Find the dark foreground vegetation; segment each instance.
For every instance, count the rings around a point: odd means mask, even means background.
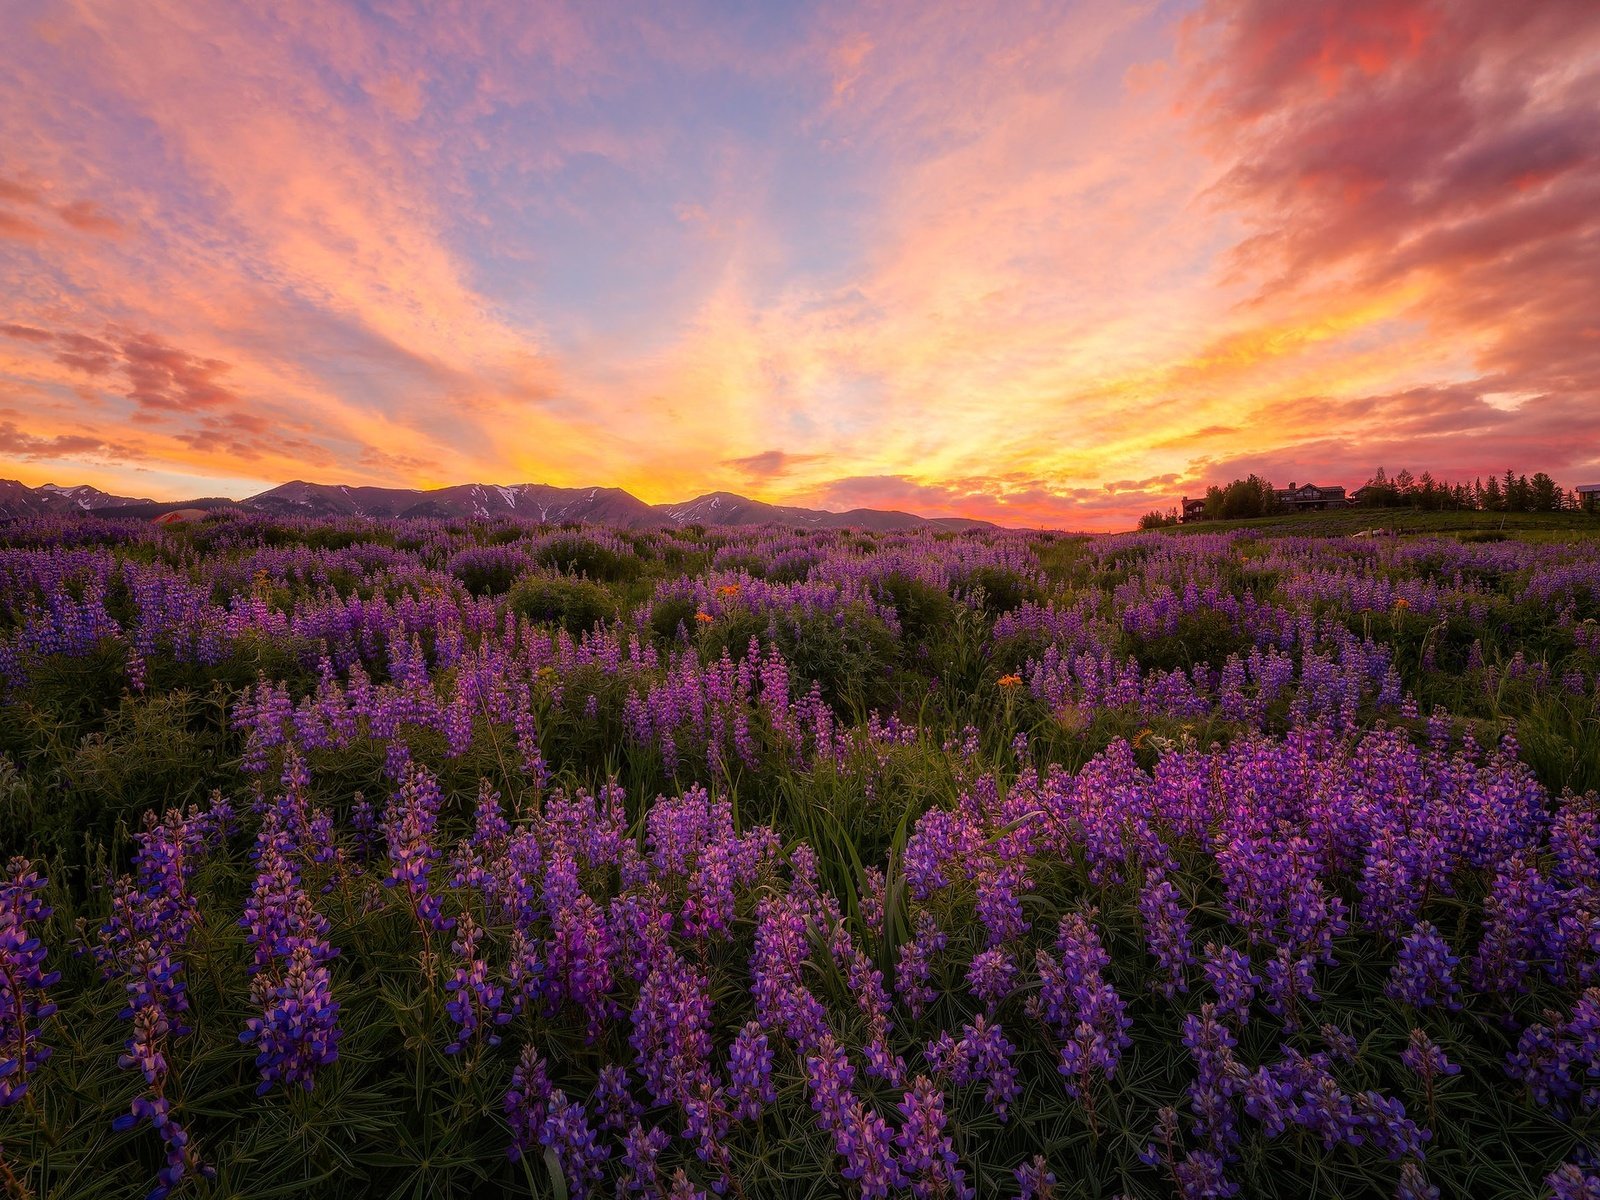
[[[173,529],[83,520],[0,528],[0,911],[0,1185],[13,1197],[483,1195],[583,1196],[1596,1197],[1600,1179],[1600,542],[1509,527],[1386,537],[1302,537],[1281,526],[1087,539],[1045,534],[871,534],[753,529],[628,533],[483,522],[294,522],[227,516]]]

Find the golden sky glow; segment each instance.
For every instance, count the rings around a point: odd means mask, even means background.
[[[619,485],[654,503],[722,488],[773,501],[840,507],[870,505],[1072,528],[1128,528],[1140,513],[1244,472],[1356,485],[1380,465],[1460,476],[1545,469],[1567,484],[1600,478],[1600,7],[1591,0],[1341,0],[1211,0],[1207,3],[627,5],[233,4],[215,0],[120,5],[9,0],[0,73],[0,475],[163,498],[254,492],[291,478],[416,486],[468,481]]]

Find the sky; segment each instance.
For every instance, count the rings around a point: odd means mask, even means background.
[[[1255,470],[1278,482],[1359,485],[1379,467],[1450,478],[1544,470],[1566,485],[1600,480],[1600,4],[1593,0],[1266,0],[749,3],[745,0],[410,3],[0,0],[0,477],[94,485],[136,497],[245,496],[290,479],[415,487],[470,482],[618,485],[655,504],[723,489],[765,500],[838,509],[863,505],[1071,529],[1129,529],[1140,514]]]

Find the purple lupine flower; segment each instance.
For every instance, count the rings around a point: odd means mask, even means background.
[[[975,879],[976,911],[987,933],[989,947],[994,948],[1015,940],[1027,932],[1028,924],[1021,904],[1020,893],[1032,887],[1022,863],[1012,862],[1002,865],[992,864],[979,871]]]
[[[865,869],[858,902],[862,921],[868,932],[877,937],[882,937],[884,930],[885,911],[887,888],[884,872],[877,867],[869,867]]]
[[[752,1021],[743,1026],[735,1037],[730,1048],[728,1065],[730,1082],[728,1093],[735,1106],[734,1115],[735,1120],[759,1120],[766,1105],[775,1102],[777,1095],[772,1079],[773,1054],[767,1036],[756,1022]]]
[[[1319,1027],[1319,1032],[1330,1056],[1336,1061],[1353,1063],[1359,1055],[1359,1044],[1354,1037],[1337,1025],[1326,1023]]]
[[[1181,1200],[1222,1200],[1239,1194],[1240,1186],[1226,1174],[1227,1162],[1214,1151],[1195,1148],[1173,1166],[1174,1178]]]
[[[1139,907],[1145,938],[1149,951],[1166,975],[1159,985],[1164,995],[1170,999],[1178,993],[1188,991],[1186,972],[1196,961],[1192,946],[1187,911],[1177,887],[1164,877],[1149,884],[1141,893]]]
[[[547,1115],[538,1136],[540,1144],[554,1151],[557,1163],[573,1196],[581,1198],[589,1196],[603,1179],[603,1165],[609,1155],[609,1149],[601,1145],[589,1125],[583,1105],[569,1101],[563,1091],[555,1089],[550,1092]]]
[[[805,1057],[806,1076],[811,1097],[811,1106],[824,1130],[832,1132],[841,1126],[851,1101],[855,1073],[844,1050],[831,1034],[823,1034],[813,1053]]]
[[[1440,1200],[1440,1190],[1428,1182],[1419,1165],[1413,1161],[1407,1161],[1402,1166],[1396,1192],[1395,1200]]]
[[[963,1062],[954,1072],[955,1083],[963,1084],[981,1079],[985,1085],[984,1101],[1002,1122],[1007,1120],[1009,1107],[1021,1094],[1017,1071],[1012,1061],[1017,1049],[1005,1036],[1000,1024],[989,1024],[979,1015],[972,1024],[963,1027],[964,1035],[961,1041]]]
[[[704,1163],[715,1168],[720,1173],[712,1188],[719,1195],[725,1193],[730,1183],[732,1163],[727,1141],[731,1123],[724,1091],[709,1080],[702,1080],[694,1094],[686,1096],[681,1103],[684,1116],[684,1137],[695,1142],[697,1157]]]
[[[1299,1027],[1298,1005],[1300,1001],[1315,1001],[1320,998],[1316,988],[1315,968],[1317,961],[1313,955],[1296,953],[1288,946],[1279,946],[1264,964],[1262,978],[1267,1010],[1282,1021],[1285,1027],[1292,1030]]]
[[[40,1025],[54,1014],[57,1006],[47,998],[47,990],[59,980],[59,972],[44,970],[47,953],[35,930],[53,911],[38,898],[47,883],[24,858],[13,858],[0,885],[0,1063],[0,1109],[16,1103],[26,1095],[29,1075],[50,1057],[52,1049],[38,1040]]]
[[[315,1069],[335,1062],[341,1033],[338,1026],[339,1002],[332,997],[330,971],[310,945],[300,944],[291,951],[281,982],[268,972],[257,975],[252,985],[252,1000],[263,1010],[263,1017],[249,1019],[239,1041],[257,1046],[255,1064],[263,1077],[256,1094],[263,1095],[277,1082],[311,1091]]]
[[[641,987],[631,1015],[632,1029],[629,1040],[634,1051],[636,1068],[653,1102],[658,1105],[678,1103],[699,1092],[700,1084],[710,1079],[711,1025],[712,1009],[707,978],[670,950],[666,959],[654,967]]]
[[[1591,1081],[1600,1080],[1600,987],[1588,988],[1578,1000],[1570,1018],[1563,1021],[1558,1013],[1547,1013],[1547,1023],[1536,1023],[1522,1033],[1515,1051],[1508,1056],[1508,1074],[1524,1083],[1535,1101],[1564,1114],[1571,1101],[1581,1097],[1584,1109],[1600,1108],[1600,1085]]]
[[[795,896],[765,897],[759,908],[754,947],[750,959],[751,990],[755,1000],[757,1018],[765,1029],[784,1032],[803,1052],[818,1046],[828,1029],[822,1004],[803,982],[803,967],[809,957],[805,910]]]
[[[1545,1183],[1551,1190],[1551,1200],[1600,1200],[1600,1167],[1592,1166],[1586,1167],[1574,1162],[1563,1165],[1546,1177]]]
[[[1385,1154],[1392,1161],[1423,1156],[1425,1143],[1432,1137],[1431,1132],[1420,1127],[1407,1117],[1404,1105],[1400,1100],[1370,1090],[1356,1094],[1353,1105],[1361,1130],[1359,1138],[1352,1138],[1352,1145],[1364,1140]]]
[[[507,1154],[513,1162],[519,1161],[536,1146],[548,1113],[552,1089],[543,1057],[531,1045],[523,1047],[518,1065],[513,1072],[511,1083],[503,1101],[503,1108],[513,1136]]]
[[[968,985],[974,996],[985,1002],[989,1015],[993,1015],[1001,1001],[1010,993],[1017,975],[1017,965],[1010,951],[997,947],[979,953],[973,958],[966,975]]]
[[[657,1196],[660,1190],[658,1160],[660,1153],[671,1143],[668,1134],[657,1126],[651,1126],[648,1131],[636,1120],[625,1137],[621,1161],[622,1171],[618,1181],[618,1196]]]
[[[935,1197],[956,1197],[968,1200],[976,1193],[967,1185],[950,1137],[945,1131],[946,1121],[943,1095],[927,1076],[918,1076],[899,1104],[903,1122],[902,1128],[895,1141],[901,1152],[901,1167],[910,1180],[911,1194],[919,1200]]]
[[[1091,1084],[1096,1077],[1108,1081],[1114,1076],[1123,1049],[1132,1043],[1127,1031],[1131,1024],[1121,998],[1100,973],[1110,962],[1090,921],[1091,914],[1075,913],[1062,917],[1056,944],[1061,960],[1040,949],[1036,955],[1041,984],[1039,992],[1029,1000],[1030,1012],[1049,1026],[1062,1043],[1058,1070],[1065,1077],[1068,1094],[1088,1104]]]
[[[118,1064],[121,1069],[137,1067],[149,1085],[156,1086],[163,1082],[167,1074],[166,1043],[171,1029],[167,1016],[160,1006],[152,1003],[141,1008],[133,1017],[133,1034],[125,1044],[125,1052],[119,1056]]]
[[[553,909],[553,935],[548,943],[547,987],[557,987],[587,1015],[589,1037],[596,1037],[618,1008],[609,995],[613,985],[613,960],[616,947],[604,912],[590,896],[581,893],[566,907]]]
[[[130,1112],[113,1120],[113,1129],[121,1133],[147,1121],[155,1128],[164,1145],[164,1163],[157,1173],[157,1184],[147,1195],[146,1200],[164,1200],[191,1174],[208,1179],[215,1178],[215,1169],[202,1162],[188,1132],[172,1115],[168,1100],[158,1092],[152,1096],[140,1095],[132,1101]]]
[[[482,1036],[490,1047],[499,1045],[501,1040],[495,1030],[511,1020],[513,1013],[503,1007],[505,988],[490,981],[488,963],[478,954],[478,946],[484,935],[469,912],[459,919],[451,950],[462,960],[444,986],[447,993],[446,1012],[457,1027],[456,1035],[445,1048],[445,1054],[456,1054]]]
[[[1057,1180],[1053,1173],[1048,1170],[1046,1162],[1042,1155],[1035,1155],[1031,1160],[1015,1169],[1013,1173],[1019,1186],[1018,1200],[1050,1200],[1054,1197]]]
[[[1402,1062],[1431,1088],[1434,1078],[1459,1074],[1461,1067],[1450,1061],[1443,1050],[1421,1029],[1412,1029],[1407,1048],[1401,1055]]]
[[[419,921],[424,927],[437,931],[447,931],[454,923],[443,915],[441,901],[430,889],[430,871],[441,853],[432,840],[443,798],[436,779],[422,767],[416,767],[406,775],[398,794],[392,798],[385,814],[383,828],[390,858],[390,869],[384,881],[386,886],[402,888]]]
[[[850,1105],[838,1127],[834,1131],[835,1152],[846,1161],[840,1173],[845,1178],[856,1182],[863,1200],[886,1198],[907,1185],[895,1147],[893,1131],[880,1115],[859,1101]]]
[[[1438,1005],[1451,1009],[1459,1008],[1457,997],[1460,991],[1454,972],[1459,961],[1435,926],[1425,921],[1419,923],[1404,939],[1385,988],[1386,994],[1397,1001],[1418,1008]]]
[[[599,1127],[603,1132],[620,1133],[631,1128],[642,1115],[642,1106],[633,1096],[626,1068],[616,1064],[608,1064],[602,1068],[590,1101],[591,1109],[597,1114]]]
[[[682,1167],[675,1170],[667,1196],[667,1200],[708,1200],[707,1194],[704,1190],[696,1188]]]
[[[1184,1021],[1183,1042],[1196,1063],[1197,1073],[1188,1090],[1190,1105],[1195,1117],[1194,1132],[1207,1140],[1209,1148],[1224,1159],[1232,1155],[1239,1140],[1235,1102],[1245,1083],[1245,1072],[1233,1054],[1237,1041],[1226,1024],[1218,1020],[1215,1005],[1204,1004],[1200,1014],[1188,1014]]]
[[[914,937],[900,947],[898,968],[895,981],[897,994],[913,1017],[919,1017],[940,993],[929,983],[934,955],[944,950],[948,939],[931,913],[923,909],[917,914]]]
[[[1217,1013],[1223,1018],[1242,1028],[1249,1020],[1249,1010],[1261,980],[1252,970],[1248,955],[1226,945],[1207,943],[1202,971],[1217,997]]]

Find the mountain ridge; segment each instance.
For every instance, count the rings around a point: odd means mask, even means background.
[[[33,488],[14,480],[0,480],[0,520],[27,516],[76,514],[145,520],[190,509],[211,511],[233,509],[287,516],[365,517],[374,519],[515,517],[556,524],[573,521],[631,529],[680,527],[691,524],[740,526],[770,523],[805,528],[860,528],[881,532],[926,528],[955,530],[998,527],[992,522],[962,517],[926,517],[898,510],[857,508],[841,512],[767,503],[724,491],[713,491],[680,503],[650,505],[618,487],[567,488],[535,483],[508,485],[466,483],[428,489],[314,483],[296,479],[240,500],[218,497],[167,502],[115,496],[84,484],[66,488],[52,483]]]

